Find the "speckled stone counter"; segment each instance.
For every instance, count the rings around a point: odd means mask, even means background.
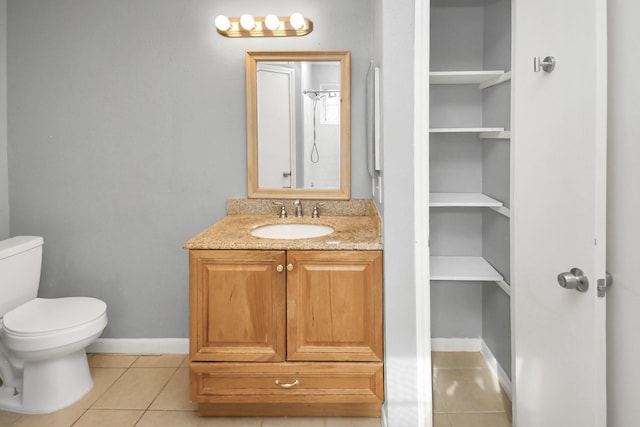
[[[310,218],[314,201],[302,201],[304,218],[296,218],[293,214],[293,201],[288,200],[284,202],[290,216],[282,219],[278,217],[279,207],[273,205],[272,200],[250,199],[230,199],[227,204],[227,216],[184,243],[185,249],[252,249],[275,250],[381,250],[382,246],[380,218],[373,202],[367,199],[356,199],[348,201],[328,201],[320,206],[320,218]],[[314,238],[300,239],[268,239],[251,236],[252,230],[265,224],[297,223],[320,224],[331,226],[335,231],[328,235]]]

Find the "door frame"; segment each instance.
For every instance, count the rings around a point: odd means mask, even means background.
[[[414,252],[415,280],[416,321],[418,412],[419,427],[432,427],[432,416],[433,407],[431,359],[430,277],[429,262],[424,262],[430,258],[429,234],[429,121],[423,119],[429,116],[430,13],[430,2],[415,1],[414,90],[414,115],[413,119],[414,129],[413,149],[414,153],[414,220],[415,248]]]

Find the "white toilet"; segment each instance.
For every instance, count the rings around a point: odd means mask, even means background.
[[[75,297],[51,299],[37,298],[41,269],[43,237],[20,236],[0,241],[0,378],[2,382],[0,389],[0,410],[34,414],[52,412],[70,405],[82,398],[93,386],[85,351],[86,347],[99,337],[107,324],[106,305],[102,300],[86,297]]]

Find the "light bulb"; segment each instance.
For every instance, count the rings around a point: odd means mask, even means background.
[[[270,14],[266,16],[264,21],[265,23],[266,28],[272,31],[273,31],[279,28],[280,24],[279,18],[275,15],[274,14]]]
[[[231,26],[231,24],[229,18],[223,15],[220,15],[216,17],[215,21],[215,25],[218,30],[223,31],[228,31]]]
[[[242,28],[248,31],[253,29],[255,26],[255,21],[252,15],[249,14],[245,14],[241,16],[240,20],[240,24]]]
[[[290,17],[290,23],[293,28],[297,30],[301,29],[305,24],[305,20],[302,14],[298,13],[293,13]]]

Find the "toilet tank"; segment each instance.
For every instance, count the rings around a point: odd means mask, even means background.
[[[35,236],[19,236],[0,241],[0,319],[6,313],[16,307],[30,300],[36,298],[39,285],[41,269],[43,238]]]

